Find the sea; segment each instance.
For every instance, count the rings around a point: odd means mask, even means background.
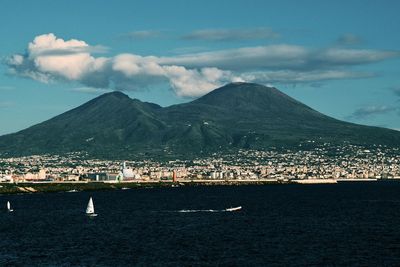
[[[0,214],[0,266],[223,266],[400,266],[400,182],[347,182],[337,184],[295,185],[197,186],[189,186],[165,188],[145,188],[125,190],[66,193],[43,193],[0,196],[0,202],[5,208]],[[89,217],[84,214],[90,196],[93,198],[97,217]],[[228,212],[224,209],[242,205],[241,211]],[[10,201],[14,212],[5,212],[6,201]]]

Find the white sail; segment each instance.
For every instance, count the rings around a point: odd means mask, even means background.
[[[93,201],[91,196],[90,198],[87,206],[86,213],[87,214],[94,214],[94,206]]]
[[[10,211],[14,211],[11,209],[11,205],[9,201],[7,201],[7,210]]]

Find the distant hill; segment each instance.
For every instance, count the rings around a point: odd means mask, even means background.
[[[353,144],[400,146],[400,132],[383,128],[358,125],[334,119],[318,112],[281,92],[275,88],[249,83],[232,83],[215,90],[208,94],[191,102],[163,108],[155,104],[142,102],[117,91],[102,95],[78,107],[46,121],[16,133],[0,136],[0,154],[11,156],[50,153],[61,153],[77,151],[87,151],[92,157],[113,158],[128,158],[171,155],[179,158],[241,148],[262,149],[291,146],[307,140],[314,140],[321,142],[342,143],[347,141]]]

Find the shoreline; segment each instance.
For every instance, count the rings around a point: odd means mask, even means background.
[[[252,185],[281,184],[284,184],[282,182],[272,181],[195,181],[181,181],[177,182],[167,181],[132,181],[128,182],[122,182],[118,183],[112,182],[36,182],[12,183],[6,183],[0,184],[0,195],[21,194],[44,193],[73,192],[95,191],[112,190],[141,189],[144,188],[162,188],[190,186],[229,186]]]
[[[185,186],[231,186],[254,185],[278,185],[289,184],[306,185],[304,186],[312,185],[348,183],[370,182],[400,182],[400,179],[340,179],[336,180],[332,179],[293,180],[285,180],[266,179],[262,180],[192,180],[172,182],[173,181],[130,181],[117,183],[115,182],[37,182],[11,183],[0,183],[0,195],[21,194],[44,193],[73,192],[95,191],[112,190],[140,189],[145,188],[182,187]]]

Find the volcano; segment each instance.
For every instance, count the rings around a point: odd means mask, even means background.
[[[383,128],[359,125],[338,120],[323,114],[292,98],[275,88],[252,83],[231,83],[215,90],[191,102],[165,107],[133,99],[118,91],[104,94],[76,108],[43,122],[16,133],[0,136],[0,155],[5,156],[16,156],[38,154],[58,154],[81,151],[86,152],[93,157],[110,158],[130,158],[168,155],[179,158],[240,149],[268,149],[272,147],[292,147],[304,141],[325,142],[336,144],[377,145],[400,146],[400,132]]]

